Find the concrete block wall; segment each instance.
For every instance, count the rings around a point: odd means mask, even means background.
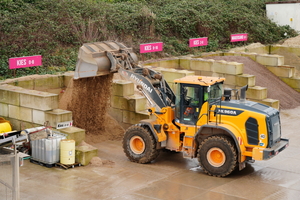
[[[132,82],[123,80],[113,80],[112,88],[111,101],[109,110],[109,114],[125,128],[126,128],[132,124],[136,124],[143,119],[150,119],[147,110],[148,106],[147,99],[143,96],[136,90],[134,85]]]
[[[224,53],[224,55],[239,56],[246,56],[263,65],[287,84],[294,89],[299,92],[300,90],[299,86],[300,84],[300,77],[295,76],[295,70],[300,71],[300,46],[288,46],[278,45],[264,46],[260,45],[260,47],[247,49],[242,47],[238,52],[237,50],[229,52]],[[261,52],[263,54],[257,54]]]
[[[179,57],[179,69],[170,69],[166,67],[164,69],[164,64],[169,63],[165,61],[156,61],[159,63],[145,63],[144,65],[147,67],[151,67],[155,70],[162,73],[172,89],[176,94],[176,88],[173,82],[174,79],[180,78],[189,75],[211,76],[218,77],[222,77],[226,78],[225,85],[224,83],[225,88],[237,89],[243,86],[248,84],[249,88],[247,92],[247,99],[254,100],[264,102],[263,100],[267,98],[267,88],[263,88],[255,85],[255,76],[246,74],[243,74],[244,64],[235,62],[229,62],[222,60],[205,59],[205,57],[212,56],[221,56],[226,53],[217,52],[217,53],[211,52],[213,53],[206,53],[204,58],[200,58],[197,56],[185,56]],[[283,64],[284,60],[284,56],[262,54],[239,52],[228,52],[232,55],[239,55],[248,56],[252,59],[256,61],[257,59],[265,63],[270,65],[274,65]],[[272,103],[271,105],[275,106],[275,108],[278,108],[279,102],[278,100],[271,100],[278,103]],[[173,58],[170,62],[177,62],[172,66],[177,66],[178,60]],[[154,66],[150,66],[150,64],[154,64]]]
[[[60,93],[60,91],[68,85],[68,83],[70,76],[69,77],[67,72],[66,75],[36,75],[32,76],[32,78],[24,80],[24,78],[20,78],[10,79],[5,80],[5,83],[11,85],[20,87],[24,89],[34,90],[39,91],[47,92],[56,94]]]
[[[45,125],[44,124],[47,120],[51,126],[56,127],[58,122],[71,121],[72,119],[72,112],[58,109],[58,94],[56,94],[27,89],[20,87],[12,85],[6,84],[0,84],[0,115],[8,120],[12,123],[14,130],[20,130],[33,127]],[[19,82],[21,85],[23,83]]]

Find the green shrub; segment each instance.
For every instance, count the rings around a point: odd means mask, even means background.
[[[240,43],[230,44],[230,34],[237,33],[249,33],[248,43],[259,42],[265,44],[271,44],[286,38],[285,33],[290,37],[297,36],[296,32],[288,26],[279,26],[267,19],[265,13],[265,0],[250,1],[246,0],[86,0],[42,0],[1,0],[0,5],[0,78],[38,73],[54,73],[55,71],[74,70],[77,58],[78,49],[84,43],[109,40],[119,41],[130,47],[138,54],[139,50],[139,43],[164,42],[164,51],[140,56],[144,59],[158,56],[195,54],[199,51],[213,51],[225,49],[240,45]],[[8,59],[12,57],[30,56],[31,55],[43,55],[43,66],[24,69],[8,70]],[[188,39],[198,37],[209,37],[209,43],[207,47],[188,48]]]

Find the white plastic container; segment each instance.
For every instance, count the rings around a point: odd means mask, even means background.
[[[47,137],[49,138],[32,141],[31,142],[31,157],[33,160],[41,162],[47,164],[54,164],[59,162],[60,158],[60,142],[61,140],[66,138],[66,136],[58,134],[52,134],[54,135]]]

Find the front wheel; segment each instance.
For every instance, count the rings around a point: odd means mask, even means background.
[[[139,126],[134,125],[134,126],[129,127],[126,131],[123,140],[123,149],[126,155],[130,161],[145,164],[143,163],[148,163],[156,159],[159,154],[159,150],[156,149],[156,142],[153,136],[148,128],[146,128]]]
[[[202,141],[200,145],[199,144],[198,155],[198,160],[200,165],[204,171],[206,173],[209,175],[219,177],[224,177],[230,174],[236,168],[237,164],[237,155],[236,150],[233,143],[229,138],[222,136],[212,136]]]

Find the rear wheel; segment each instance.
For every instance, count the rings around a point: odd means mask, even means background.
[[[222,136],[213,136],[208,138],[201,142],[199,146],[198,153],[198,160],[200,165],[204,171],[206,173],[210,175],[220,177],[224,177],[228,175],[236,168],[237,164],[237,155],[236,150],[233,143],[229,138]]]
[[[159,150],[156,149],[156,142],[153,136],[148,128],[140,127],[142,126],[136,126],[136,125],[128,128],[125,133],[123,140],[123,149],[126,155],[129,159],[130,161],[140,163],[148,163],[156,159],[159,154]]]

